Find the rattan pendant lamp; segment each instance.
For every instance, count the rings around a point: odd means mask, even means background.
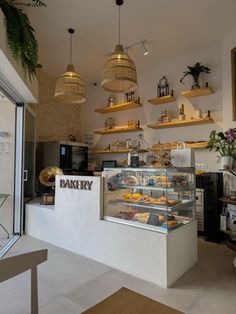
[[[85,86],[80,76],[76,71],[75,73],[74,65],[72,65],[72,36],[75,32],[74,29],[70,28],[69,27],[68,32],[70,35],[70,62],[65,72],[60,75],[56,83],[55,90],[55,96],[56,100],[63,103],[74,104],[78,104],[83,102],[86,100],[85,95]]]
[[[119,8],[119,44],[115,48],[115,52],[110,55],[105,64],[103,70],[103,76],[101,86],[104,90],[114,93],[123,93],[133,91],[137,88],[137,77],[136,68],[134,63],[127,53],[124,52],[124,48],[120,43],[120,8],[123,4],[123,0],[116,0],[116,3]]]

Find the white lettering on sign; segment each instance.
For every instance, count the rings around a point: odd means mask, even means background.
[[[78,189],[79,190],[91,190],[92,185],[93,181],[81,180],[72,180],[66,179],[68,180],[61,179],[60,182],[60,188]]]

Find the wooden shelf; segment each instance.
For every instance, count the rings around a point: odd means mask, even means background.
[[[97,150],[93,151],[93,154],[111,154],[124,153],[122,154],[128,153],[128,149],[120,149],[118,150]]]
[[[228,230],[221,230],[220,228],[220,231],[226,234],[231,237],[236,237],[236,232],[232,231],[227,229]]]
[[[209,95],[214,93],[213,89],[210,87],[205,87],[207,88],[203,88],[191,90],[181,92],[181,95],[187,98],[192,98],[196,97]]]
[[[118,133],[136,132],[144,131],[143,130],[143,128],[139,127],[128,127],[124,126],[126,127],[119,127],[111,129],[105,130],[100,130],[93,132],[96,134],[102,135],[106,135]]]
[[[122,103],[109,107],[104,107],[99,109],[95,109],[95,113],[96,112],[103,114],[115,112],[124,110],[128,110],[136,108],[138,108],[142,107],[142,104],[134,101],[135,102],[130,102]]]
[[[219,200],[225,203],[233,205],[236,205],[236,200],[232,200],[232,199],[228,197],[229,198],[225,197],[221,197],[223,198],[219,198]]]
[[[177,120],[163,123],[161,123],[152,124],[146,125],[150,128],[156,129],[169,128],[175,127],[188,126],[195,125],[212,123],[214,122],[211,117],[205,117],[207,118],[193,119],[185,120],[181,121]]]
[[[159,105],[167,103],[174,102],[176,101],[176,98],[174,96],[169,95],[165,96],[155,98],[151,99],[150,99],[147,101],[153,105]]]
[[[177,146],[177,141],[176,143],[172,143],[154,144],[149,150],[149,151],[153,151],[168,150],[175,149]],[[203,149],[207,147],[208,141],[199,141],[201,142],[185,143],[186,148],[201,149]]]

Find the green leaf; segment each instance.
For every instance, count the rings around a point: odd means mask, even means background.
[[[22,66],[28,73],[30,80],[36,73],[36,69],[40,67],[38,63],[38,45],[37,41],[35,37],[35,31],[31,25],[27,15],[20,9],[15,6],[18,2],[12,1],[0,0],[0,7],[2,10],[5,17],[5,21],[6,27],[8,44],[11,52],[16,61],[21,61]],[[31,0],[33,6],[41,6],[45,4],[41,1],[35,0]]]

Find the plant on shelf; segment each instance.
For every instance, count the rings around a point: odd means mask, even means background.
[[[236,128],[234,128],[228,130],[224,132],[218,132],[217,134],[216,130],[211,131],[210,136],[207,147],[206,148],[210,149],[211,152],[213,149],[221,155],[221,169],[223,169],[227,170],[232,168],[233,160],[236,160]]]
[[[36,73],[36,69],[41,68],[41,66],[38,62],[38,45],[37,41],[35,37],[35,32],[29,21],[27,14],[20,9],[19,6],[26,7],[46,7],[46,5],[43,1],[37,0],[30,0],[22,2],[13,0],[0,0],[0,7],[5,17],[5,24],[6,28],[8,45],[12,55],[15,60],[21,62],[22,66],[28,73],[30,80]]]
[[[200,89],[200,84],[199,77],[201,73],[210,73],[211,70],[207,67],[198,62],[192,67],[191,66],[187,66],[188,70],[183,72],[184,75],[183,76],[180,80],[181,83],[184,84],[186,84],[182,81],[189,75],[191,75],[193,79],[193,82],[192,89]]]

